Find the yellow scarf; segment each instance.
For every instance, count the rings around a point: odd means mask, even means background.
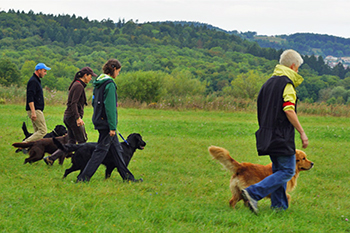
[[[290,79],[291,79],[295,87],[299,86],[303,81],[304,80],[303,77],[293,70],[288,67],[287,67],[283,65],[277,64],[273,73],[273,76],[286,76]]]

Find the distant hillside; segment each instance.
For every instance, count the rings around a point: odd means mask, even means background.
[[[308,55],[314,55],[326,57],[326,56],[343,57],[350,57],[350,39],[343,38],[334,36],[317,34],[309,33],[297,33],[291,35],[267,36],[259,36],[257,35],[252,38],[249,38],[250,40],[258,42],[261,47],[265,47],[277,49],[284,49],[291,48],[296,50],[303,54]]]
[[[227,33],[227,34],[239,36],[244,39],[257,42],[261,47],[268,48],[272,48],[278,50],[293,49],[304,55],[312,55],[325,57],[329,56],[340,57],[350,57],[350,39],[328,35],[309,33],[297,33],[290,35],[279,35],[271,36],[259,35],[255,32],[251,31],[243,32],[238,32],[237,30],[229,31],[208,24],[196,22],[176,21],[175,24],[188,25],[200,26],[205,27],[209,29]]]
[[[229,85],[236,75],[256,70],[261,73],[270,72],[281,52],[271,48],[262,48],[256,43],[245,40],[236,35],[231,35],[221,31],[208,29],[206,26],[186,25],[170,22],[162,22],[138,24],[131,20],[127,22],[121,20],[114,22],[110,20],[94,21],[74,15],[56,15],[36,14],[32,11],[26,13],[12,10],[8,12],[0,11],[0,58],[7,59],[3,62],[8,67],[9,61],[15,63],[22,73],[22,78],[32,72],[29,65],[40,60],[52,66],[52,70],[43,81],[43,85],[53,89],[66,90],[66,84],[74,74],[77,68],[87,66],[99,71],[107,58],[116,57],[123,63],[123,73],[142,71],[157,71],[169,74],[176,72],[186,72],[205,84],[207,93],[222,90],[225,86]],[[0,76],[0,84],[7,85],[14,83],[25,83],[25,80],[11,80],[9,75]],[[24,74],[23,69],[29,70]]]

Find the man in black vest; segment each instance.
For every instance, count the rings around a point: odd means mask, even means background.
[[[257,150],[259,155],[269,155],[272,162],[273,174],[267,177],[260,182],[242,190],[242,196],[248,203],[251,210],[257,214],[258,212],[257,202],[271,193],[271,209],[284,210],[288,208],[288,200],[286,194],[286,187],[287,183],[293,176],[295,172],[296,161],[295,156],[295,129],[299,132],[303,148],[308,147],[308,139],[296,115],[297,99],[295,88],[301,84],[304,79],[297,73],[299,66],[304,62],[300,54],[293,50],[286,50],[281,54],[279,64],[275,68],[273,75],[262,87],[259,93],[257,103],[259,128],[256,134],[256,140]]]

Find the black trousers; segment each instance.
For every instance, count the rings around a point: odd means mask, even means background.
[[[83,127],[81,127],[77,126],[76,120],[74,117],[70,116],[64,116],[64,124],[66,125],[68,133],[69,140],[68,143],[70,144],[74,144],[77,142],[78,144],[83,143],[85,143],[87,140],[87,136],[84,125]]]
[[[109,134],[109,130],[99,130],[99,136],[98,143],[90,159],[82,173],[77,177],[77,181],[89,181],[96,171],[106,156],[109,150],[113,156],[117,165],[117,169],[119,173],[123,180],[130,180],[134,181],[135,179],[132,173],[128,169],[123,159],[122,154],[122,148],[119,142],[117,135],[111,137]]]
[[[87,140],[87,135],[84,126],[77,126],[77,124],[75,118],[70,116],[64,116],[64,124],[66,125],[68,133],[68,139],[69,137],[68,144],[76,144],[78,141],[78,144],[83,143],[85,143]],[[50,160],[54,161],[65,154],[65,152],[59,149],[58,149],[53,153],[49,157]]]

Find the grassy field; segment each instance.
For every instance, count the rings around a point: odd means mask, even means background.
[[[222,112],[190,111],[141,110],[121,108],[119,112],[119,131],[125,136],[134,132],[139,132],[147,143],[145,150],[136,152],[129,166],[136,178],[143,177],[144,183],[124,183],[116,170],[110,179],[104,181],[104,166],[100,167],[89,183],[75,183],[78,172],[70,174],[66,179],[62,179],[64,170],[71,166],[69,159],[61,166],[56,163],[50,167],[41,161],[31,164],[23,164],[26,155],[15,152],[11,144],[23,140],[21,125],[25,120],[32,132],[31,122],[27,118],[23,105],[0,105],[1,116],[0,142],[0,232],[7,232],[250,232],[350,232],[350,174],[349,170],[350,126],[348,118],[335,117],[299,116],[310,140],[310,145],[305,151],[315,164],[313,169],[300,174],[297,188],[292,193],[292,202],[288,211],[277,213],[269,209],[270,201],[266,199],[259,202],[260,215],[255,216],[242,203],[238,203],[236,209],[230,208],[228,202],[231,197],[229,186],[230,174],[217,162],[211,159],[207,150],[208,146],[215,145],[227,148],[233,157],[239,161],[265,164],[269,163],[268,157],[260,157],[256,154],[254,133],[257,129],[257,122],[255,113],[236,112],[232,113]],[[62,124],[64,106],[47,106],[45,112],[48,130],[52,130],[56,124]],[[97,141],[98,136],[91,122],[92,108],[88,107],[85,114],[86,127],[90,141]],[[302,145],[297,137],[297,148]]]

